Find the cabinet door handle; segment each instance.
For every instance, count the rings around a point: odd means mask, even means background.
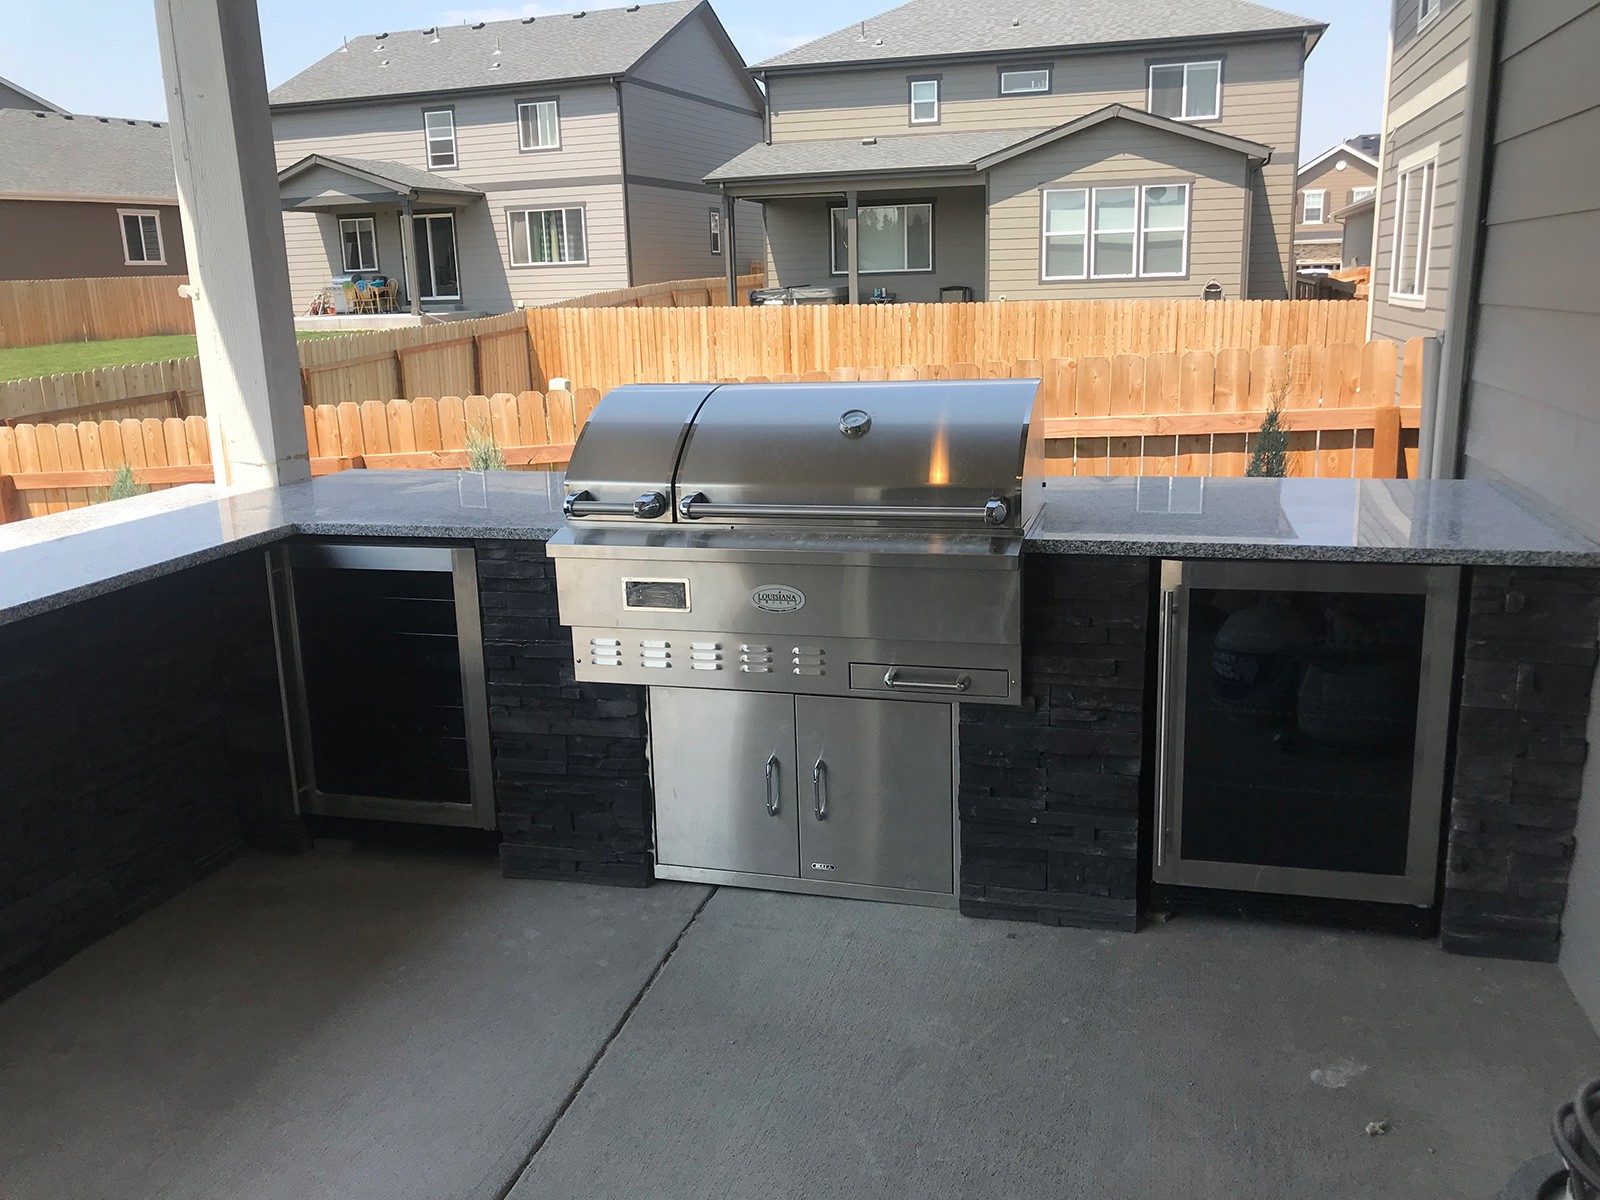
[[[774,754],[769,757],[764,767],[766,790],[766,797],[765,801],[766,811],[772,816],[777,816],[780,809],[780,792],[778,786],[780,774],[780,766],[778,757]]]
[[[819,756],[813,770],[813,789],[814,811],[816,819],[820,821],[828,819],[827,786],[827,767],[823,758]]]
[[[883,679],[884,685],[891,689],[965,693],[970,688],[972,680],[968,674],[958,674],[951,682],[927,681],[909,681],[899,678],[897,667],[891,667],[886,673]]]

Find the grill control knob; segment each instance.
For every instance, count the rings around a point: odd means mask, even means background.
[[[993,498],[984,505],[984,519],[987,524],[994,526],[1004,525],[1009,515],[1009,507],[1006,501],[1000,498]]]
[[[648,492],[638,497],[633,503],[632,510],[635,517],[641,519],[656,519],[666,513],[668,504],[666,496],[659,492]]]
[[[860,438],[870,431],[872,420],[871,415],[861,409],[851,409],[842,414],[839,421],[839,430],[845,436],[851,438]]]

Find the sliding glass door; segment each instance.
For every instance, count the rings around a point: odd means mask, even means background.
[[[454,218],[452,213],[434,213],[413,216],[413,230],[420,298],[424,301],[459,301],[461,297]]]

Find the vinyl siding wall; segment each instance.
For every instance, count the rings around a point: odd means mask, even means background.
[[[423,108],[454,107],[459,168],[437,172],[440,177],[484,189],[487,198],[455,211],[463,309],[506,312],[517,303],[541,304],[588,292],[627,286],[621,154],[615,89],[607,85],[554,90],[540,88],[322,108],[278,110],[273,115],[279,169],[315,152],[389,161],[426,169],[422,122]],[[536,267],[510,267],[507,213],[514,209],[576,206],[585,208],[589,264]],[[295,309],[301,313],[338,267],[336,214],[286,213],[285,232]],[[517,147],[516,102],[555,95],[559,101],[561,148],[522,154]],[[391,259],[380,244],[382,269],[400,278],[402,265],[397,237]],[[379,220],[380,232],[394,223],[387,215]]]
[[[1271,146],[1274,160],[1262,173],[1262,194],[1253,211],[1250,299],[1286,298],[1291,264],[1304,45],[1298,38],[1232,44],[1223,49],[1195,47],[1164,52],[1114,52],[1057,57],[1053,62],[1051,95],[999,97],[997,62],[960,62],[923,70],[899,66],[774,76],[768,82],[774,142],[848,137],[909,135],[977,129],[1045,129],[1115,103],[1146,109],[1149,62],[1223,59],[1222,118],[1205,126]],[[908,77],[941,75],[941,123],[913,128],[908,123]],[[1044,60],[1019,55],[1014,62],[1031,63]]]
[[[933,272],[860,275],[861,294],[870,295],[873,289],[884,288],[902,302],[937,302],[939,288],[948,285],[972,286],[975,300],[984,300],[984,190],[980,188],[915,188],[904,191],[862,194],[858,202],[863,205],[932,200],[933,206]],[[774,200],[766,205],[769,286],[847,286],[847,277],[830,273],[831,237],[829,209],[840,204],[836,197]]]
[[[1238,153],[1115,120],[1000,165],[989,173],[989,289],[994,298],[1023,299],[1200,298],[1204,287],[1213,277],[1222,285],[1226,299],[1239,298],[1244,264],[1245,159]],[[1042,282],[1041,275],[1041,192],[1047,188],[1122,183],[1191,183],[1189,271],[1186,278]]]
[[[0,200],[0,279],[94,278],[181,274],[188,272],[179,211],[175,206],[155,206],[138,203],[108,203]],[[158,212],[165,259],[164,265],[128,265],[126,259],[118,208]]]
[[[1600,400],[1593,383],[1600,374],[1600,296],[1595,287],[1594,247],[1600,243],[1600,162],[1591,151],[1600,141],[1600,80],[1589,66],[1600,56],[1600,4],[1593,0],[1551,0],[1547,3],[1507,5],[1498,53],[1501,73],[1492,126],[1494,145],[1478,303],[1478,328],[1470,364],[1465,431],[1467,476],[1504,479],[1543,498],[1591,536],[1600,537]],[[1588,769],[1576,832],[1577,846],[1564,921],[1561,963],[1572,989],[1600,1026],[1600,751],[1600,693],[1598,689],[1592,707]]]
[[[1373,280],[1373,337],[1403,342],[1413,336],[1436,334],[1443,328],[1448,289],[1457,238],[1455,227],[1466,100],[1465,75],[1475,20],[1474,0],[1447,0],[1445,8],[1420,33],[1416,31],[1416,0],[1397,0],[1395,8],[1397,33],[1386,120],[1393,121],[1433,88],[1438,98],[1409,120],[1398,121],[1385,130],[1384,173],[1378,208],[1379,235]],[[1438,149],[1429,255],[1426,308],[1390,302],[1396,226],[1397,177],[1402,160],[1437,143]]]
[[[703,17],[687,23],[657,47],[623,84],[622,106],[634,285],[722,274],[725,259],[710,252],[709,211],[721,205],[721,191],[702,183],[704,175],[761,140],[764,122],[758,102],[744,87]],[[735,216],[740,270],[762,254],[760,206],[744,203]]]

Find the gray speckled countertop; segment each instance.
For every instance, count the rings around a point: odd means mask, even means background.
[[[1600,547],[1508,488],[1484,482],[1191,479],[1051,479],[1044,483],[1049,498],[1024,547],[1035,553],[1577,567],[1600,567]],[[563,474],[553,472],[498,472],[480,476],[438,471],[351,471],[275,490],[228,493],[208,485],[193,485],[0,527],[0,623],[10,622],[207,561],[297,535],[425,540],[546,539],[562,525]]]

